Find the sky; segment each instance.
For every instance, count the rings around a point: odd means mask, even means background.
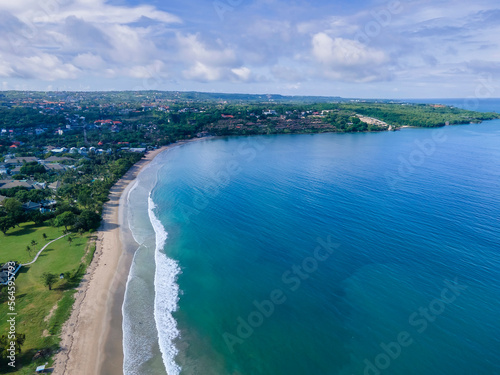
[[[0,90],[152,90],[336,96],[352,98],[479,98],[500,97],[500,4],[497,0],[318,0],[314,1],[288,0],[0,0]]]

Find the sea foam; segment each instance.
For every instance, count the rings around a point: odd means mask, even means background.
[[[162,224],[153,212],[155,205],[150,194],[148,200],[148,211],[150,220],[155,232],[156,241],[155,258],[156,267],[155,274],[155,300],[154,313],[158,335],[159,346],[168,375],[179,375],[181,368],[175,363],[175,357],[179,353],[173,342],[179,335],[176,322],[172,315],[177,308],[179,290],[179,286],[176,282],[177,276],[180,272],[180,268],[176,261],[167,257],[163,251],[168,234]]]

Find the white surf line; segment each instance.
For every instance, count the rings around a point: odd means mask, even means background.
[[[30,262],[25,264],[21,264],[21,266],[27,266],[32,264],[35,263],[39,256],[44,250],[47,246],[60,239],[70,234],[68,233],[67,233],[49,242],[44,246],[42,248],[36,255],[34,259]]]

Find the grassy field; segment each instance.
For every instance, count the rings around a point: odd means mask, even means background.
[[[26,334],[26,340],[22,348],[22,353],[17,359],[17,365],[23,365],[22,369],[15,371],[7,372],[12,368],[0,366],[0,373],[25,374],[34,374],[35,363],[31,361],[36,351],[49,348],[53,351],[58,348],[60,331],[63,323],[69,316],[73,300],[74,288],[78,285],[93,254],[96,246],[88,247],[89,234],[80,235],[71,233],[72,240],[71,245],[65,236],[48,246],[33,265],[21,268],[16,280],[16,328],[18,333]],[[47,243],[63,234],[61,229],[44,226],[37,226],[33,223],[23,223],[20,228],[11,229],[7,235],[0,234],[0,264],[11,260],[25,263],[32,260],[35,254],[39,250]],[[8,328],[7,318],[6,289],[0,295],[0,335],[5,334]],[[44,272],[50,272],[58,275],[64,272],[65,278],[56,282],[50,291],[41,281],[41,277]],[[32,239],[39,243],[30,256],[26,250],[26,246],[31,244]],[[35,361],[39,364],[50,363],[48,358]],[[46,240],[42,234],[46,233]]]

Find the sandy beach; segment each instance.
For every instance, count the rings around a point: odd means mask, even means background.
[[[103,221],[97,235],[97,245],[94,258],[82,282],[77,290],[76,298],[70,318],[63,327],[61,337],[61,350],[55,357],[53,374],[82,375],[95,375],[99,374],[116,375],[123,373],[122,323],[122,306],[127,279],[134,252],[138,246],[133,239],[126,226],[122,226],[124,208],[128,192],[139,172],[159,154],[169,148],[178,146],[191,141],[182,141],[150,152],[130,169],[111,189],[109,199],[103,210]]]

